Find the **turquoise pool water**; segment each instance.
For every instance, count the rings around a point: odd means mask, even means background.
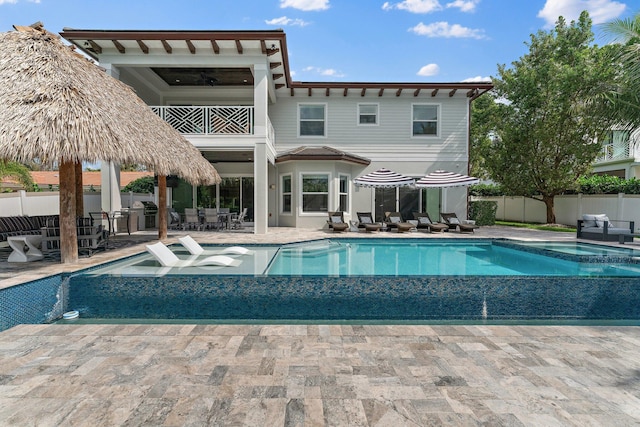
[[[558,245],[548,242],[521,242],[479,239],[452,240],[447,239],[332,239],[286,245],[251,246],[252,255],[236,256],[242,262],[236,267],[205,266],[175,268],[163,267],[148,254],[143,254],[91,271],[90,275],[145,276],[187,275],[292,276],[329,276],[334,277],[377,276],[541,276],[640,277],[640,264],[636,263],[634,251],[594,245]],[[207,252],[198,258],[194,258],[180,245],[173,245],[172,249],[181,259],[201,260],[221,247],[206,247]]]

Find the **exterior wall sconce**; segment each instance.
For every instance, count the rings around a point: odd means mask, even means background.
[[[275,184],[270,184],[269,187],[270,190],[275,190],[276,186]]]

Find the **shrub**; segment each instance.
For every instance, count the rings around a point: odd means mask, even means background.
[[[485,226],[488,225],[494,225],[496,216],[497,206],[497,202],[493,201],[471,201],[470,204],[470,219],[475,220],[477,225]]]
[[[154,193],[154,176],[146,176],[137,179],[131,182],[124,187],[123,191],[127,192],[142,193]]]
[[[500,185],[492,184],[478,184],[471,186],[469,191],[470,195],[477,196],[500,196],[504,195],[504,191]]]

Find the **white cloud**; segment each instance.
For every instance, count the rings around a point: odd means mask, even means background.
[[[265,23],[269,25],[288,26],[299,26],[303,27],[309,24],[309,23],[301,19],[292,19],[285,16],[281,16],[283,17],[266,20]]]
[[[415,34],[430,37],[453,38],[469,38],[482,39],[486,38],[483,30],[467,28],[457,24],[450,25],[448,22],[437,22],[426,25],[421,22],[408,30],[415,33]]]
[[[480,0],[455,0],[446,4],[446,8],[459,8],[463,12],[474,12],[476,7]]]
[[[491,77],[474,76],[476,77],[472,77],[462,80],[462,82],[475,82],[473,83],[482,82],[492,82],[492,81]]]
[[[0,0],[0,5],[5,4],[13,4],[17,3],[17,0]]]
[[[563,16],[567,22],[578,19],[581,12],[587,10],[594,24],[600,24],[620,16],[626,9],[626,4],[613,0],[546,0],[544,7],[539,11],[537,16],[545,20],[547,27],[553,27],[559,16]]]
[[[438,0],[405,0],[401,2],[395,3],[385,2],[382,7],[383,10],[389,10],[396,9],[405,10],[412,13],[429,13],[437,11],[442,10],[442,7]]]
[[[438,74],[440,70],[439,66],[435,63],[431,63],[421,67],[417,74],[417,75],[424,76],[433,76]]]
[[[310,72],[325,76],[340,78],[345,77],[345,74],[342,73],[334,69],[330,68],[324,69],[319,67],[309,66],[303,69],[304,72]]]
[[[280,7],[283,8],[291,7],[292,8],[304,11],[312,11],[325,10],[330,7],[329,0],[280,0]]]

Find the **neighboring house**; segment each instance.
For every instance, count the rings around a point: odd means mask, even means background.
[[[186,207],[225,207],[237,212],[246,207],[256,233],[266,233],[268,226],[321,227],[326,223],[327,211],[343,210],[346,219],[355,218],[356,211],[373,211],[379,221],[384,211],[400,211],[410,217],[413,211],[427,211],[437,218],[439,211],[455,211],[465,218],[467,205],[466,188],[449,188],[443,207],[439,189],[421,190],[410,188],[372,189],[354,187],[353,178],[383,167],[417,178],[439,169],[467,174],[468,165],[470,102],[493,87],[489,82],[438,83],[292,82],[285,34],[282,30],[266,31],[116,31],[63,29],[62,36],[97,61],[109,74],[131,86],[154,111],[179,131],[213,163],[223,179],[218,186],[194,188],[181,181],[173,188],[171,206],[180,211]],[[384,52],[375,52],[384,67]]]
[[[58,191],[59,181],[59,171],[31,171],[31,175],[34,182],[42,191],[50,191],[48,190]],[[101,191],[101,171],[82,171],[83,187],[84,191]],[[120,172],[120,187],[123,188],[131,182],[146,176],[153,176],[153,172]],[[24,188],[15,180],[7,176],[2,183],[2,188],[17,190]]]
[[[633,131],[629,130],[611,130],[602,143],[602,151],[600,155],[593,164],[595,174],[618,176],[625,179],[636,178],[640,178],[640,128]]]

